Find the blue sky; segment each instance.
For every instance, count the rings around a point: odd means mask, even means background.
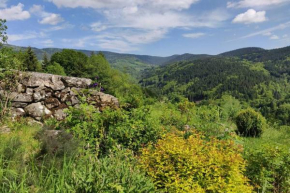
[[[260,47],[268,49],[290,46],[290,0],[0,0],[0,18],[7,19],[9,43],[14,45],[25,46],[31,46],[41,48],[51,47],[111,51],[116,52],[164,56],[187,53],[200,54],[216,54],[243,47]]]

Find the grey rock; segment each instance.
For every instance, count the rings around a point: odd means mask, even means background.
[[[91,86],[92,80],[90,79],[80,78],[70,77],[62,77],[62,81],[64,82],[67,87],[72,87],[83,88],[87,88],[90,84]]]
[[[17,92],[20,93],[25,93],[26,91],[26,89],[24,85],[20,84],[18,84],[17,88]]]
[[[38,103],[34,103],[30,105],[29,105],[24,109],[26,113],[37,120],[41,120],[43,116],[44,117],[51,117],[49,116],[53,113],[52,112],[39,102]]]
[[[81,88],[72,87],[70,90],[70,95],[75,96],[79,95],[83,89]]]
[[[61,104],[57,98],[47,98],[45,101],[45,103],[46,107],[50,109],[55,108],[59,106]]]
[[[64,89],[60,92],[64,93],[67,93],[71,91],[71,89],[69,87]]]
[[[46,96],[46,94],[44,90],[40,90],[42,91],[36,92],[34,93],[33,96],[35,102],[39,102],[44,100]]]
[[[79,99],[75,96],[72,96],[71,98],[71,102],[72,106],[79,104],[80,104],[80,103]]]
[[[51,83],[48,87],[52,88],[54,91],[59,91],[65,89],[65,85],[64,84],[61,80],[61,77],[59,76],[53,75],[52,78],[52,85]]]
[[[25,116],[26,113],[25,113],[24,109],[20,108],[12,108],[11,110],[11,114],[12,118],[20,117]]]
[[[28,106],[29,103],[16,102],[12,102],[11,105],[12,107],[19,108],[26,108],[24,107]]]
[[[64,114],[64,110],[66,109],[58,109],[60,110],[56,110],[54,113],[54,117],[59,121],[64,120],[66,117],[67,116],[65,112]]]
[[[33,102],[33,98],[32,95],[31,95],[24,93],[19,93],[13,92],[15,93],[11,93],[10,96],[11,100],[14,102],[18,102],[29,103]]]
[[[26,90],[26,94],[29,95],[33,95],[34,91],[32,88],[27,88]]]

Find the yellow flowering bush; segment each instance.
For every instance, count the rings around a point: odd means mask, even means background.
[[[147,173],[154,181],[157,188],[162,192],[193,192],[197,193],[214,192],[220,192],[245,193],[252,192],[252,188],[248,183],[248,179],[242,174],[244,173],[246,164],[240,153],[243,149],[236,145],[231,141],[218,140],[214,138],[210,140],[205,140],[203,134],[195,133],[185,140],[182,134],[184,133],[171,133],[166,135],[164,139],[159,140],[156,145],[152,145],[143,149],[140,158],[141,166],[145,169]]]

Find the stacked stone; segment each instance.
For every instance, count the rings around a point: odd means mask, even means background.
[[[30,72],[32,73],[20,73],[20,83],[17,87],[17,92],[9,93],[9,97],[12,101],[12,117],[25,116],[29,116],[39,121],[47,118],[54,117],[58,120],[62,120],[66,117],[64,110],[71,106],[74,107],[80,104],[78,95],[83,89],[87,89],[91,84],[93,80],[82,78],[69,77],[47,74]],[[117,108],[119,107],[118,99],[112,96],[93,90],[88,90],[87,95],[87,102],[92,104],[101,111],[106,107]],[[6,91],[0,89],[0,95],[5,93]]]

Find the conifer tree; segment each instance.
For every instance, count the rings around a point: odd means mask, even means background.
[[[24,64],[27,70],[30,71],[38,71],[39,69],[39,65],[38,60],[36,56],[31,47],[28,47],[28,48],[25,55]]]
[[[44,69],[46,69],[48,67],[50,63],[48,58],[47,53],[44,53],[43,57],[43,61],[42,64]]]

